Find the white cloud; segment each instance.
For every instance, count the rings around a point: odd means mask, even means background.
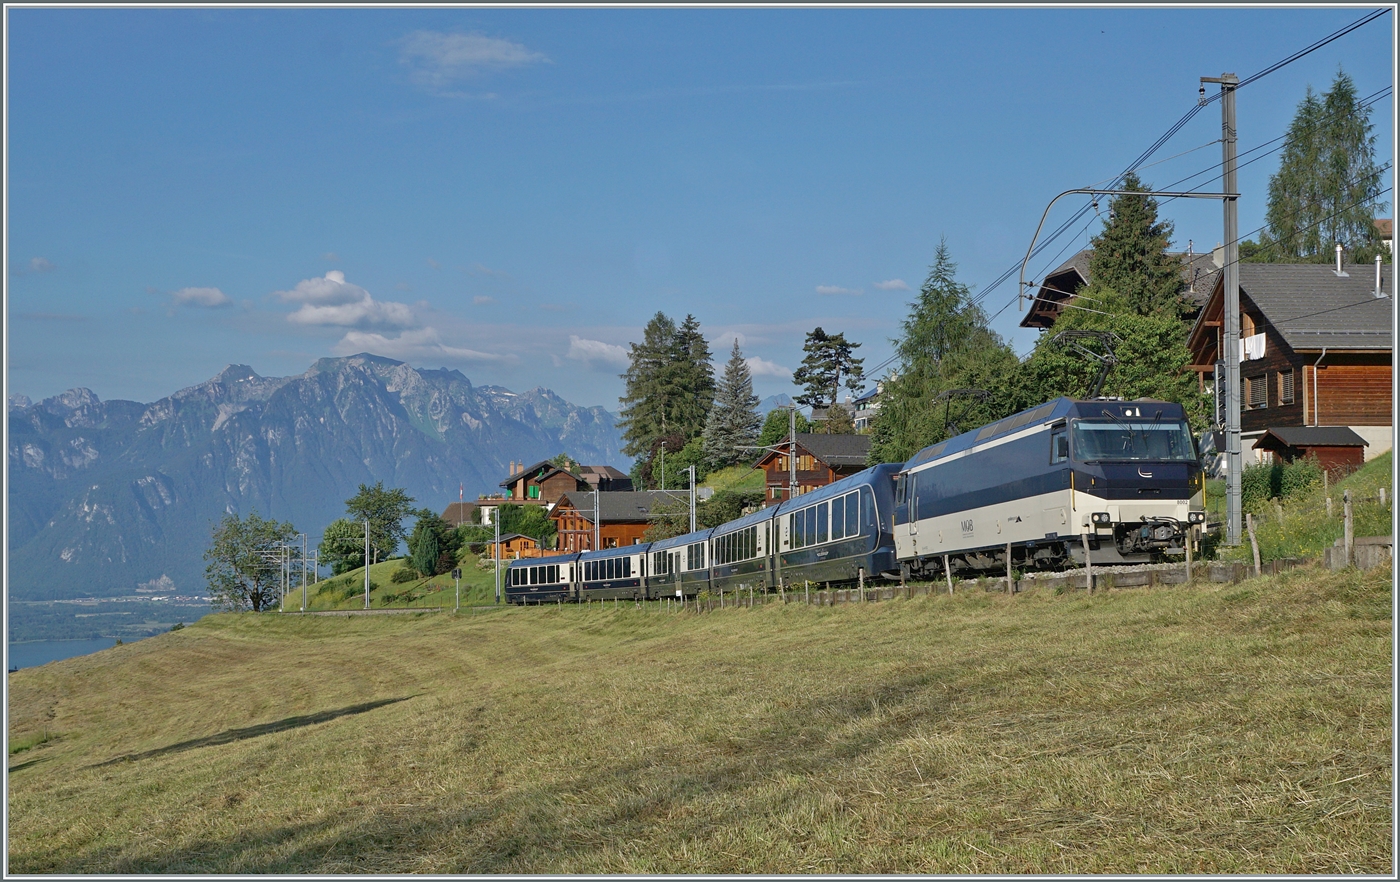
[[[38,273],[51,272],[57,269],[57,265],[45,258],[41,257],[34,257],[29,262],[30,271]]]
[[[896,278],[885,281],[873,283],[873,287],[879,290],[889,291],[896,290],[910,290],[910,286],[904,280]]]
[[[411,80],[420,85],[439,90],[454,81],[486,71],[516,67],[549,60],[544,54],[533,51],[521,44],[507,39],[492,37],[479,33],[446,33],[420,30],[412,33],[400,40],[400,62],[409,68]]]
[[[744,359],[752,376],[769,376],[791,378],[793,371],[777,364],[758,357],[754,356]]]
[[[473,305],[484,305],[494,303],[496,302],[495,298],[483,295],[477,295],[479,296],[474,296],[472,301]]]
[[[825,295],[844,295],[859,296],[864,292],[860,289],[851,289],[837,286],[819,285],[815,289],[818,294]]]
[[[443,344],[436,328],[423,328],[405,331],[392,338],[379,333],[349,330],[334,348],[335,353],[343,356],[367,352],[417,364],[437,360],[451,362],[482,363],[497,363],[513,360],[511,357]]]
[[[174,306],[191,305],[213,308],[230,305],[233,301],[217,287],[187,287],[176,291],[172,294]]]
[[[629,365],[629,350],[625,347],[580,337],[576,335],[570,335],[570,344],[567,356],[590,365],[594,362],[601,362],[605,364],[624,368]]]
[[[288,321],[298,324],[349,327],[413,327],[419,324],[413,310],[406,304],[389,301],[375,301],[366,289],[345,281],[344,272],[333,270],[321,278],[303,280],[293,290],[274,292],[274,296],[286,302],[302,303],[301,307],[287,316]]]

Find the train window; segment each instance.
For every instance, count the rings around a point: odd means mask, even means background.
[[[860,531],[859,520],[859,491],[855,491],[846,495],[845,516],[845,535],[849,537],[857,535]]]
[[[831,501],[831,536],[832,540],[839,540],[845,536],[845,496],[836,498]]]
[[[906,501],[906,476],[902,473],[895,476],[895,493],[897,505],[903,505]]]
[[[829,508],[828,503],[822,502],[816,508],[816,540],[819,544],[828,541],[829,531]]]
[[[1051,463],[1058,463],[1064,462],[1068,459],[1069,449],[1067,430],[1064,426],[1059,426],[1051,432]]]
[[[622,578],[631,578],[631,558],[629,557],[623,559],[622,563],[623,565]]]

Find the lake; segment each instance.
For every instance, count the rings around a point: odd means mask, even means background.
[[[36,641],[9,644],[9,668],[21,668],[35,667],[50,662],[92,653],[115,646],[115,638],[105,637],[90,639],[55,640]]]

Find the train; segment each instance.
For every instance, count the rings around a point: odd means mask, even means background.
[[[577,602],[599,599],[651,600],[694,597],[701,593],[765,592],[805,585],[864,585],[867,581],[921,579],[1014,569],[1057,569],[1091,560],[1098,564],[1144,563],[1185,554],[1205,519],[1205,480],[1183,407],[1166,401],[1059,398],[924,448],[904,463],[884,463],[716,527],[649,543],[511,561],[503,594],[511,604]]]

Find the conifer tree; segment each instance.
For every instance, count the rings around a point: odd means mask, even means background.
[[[630,343],[629,368],[621,376],[625,382],[625,392],[620,401],[621,409],[618,425],[625,443],[622,452],[629,456],[650,455],[655,439],[666,434],[668,401],[672,391],[670,375],[675,349],[676,325],[659,310],[645,326],[642,343]]]
[[[906,460],[921,448],[944,439],[955,428],[968,429],[1001,415],[1005,378],[1015,370],[1016,357],[1007,345],[989,328],[986,314],[972,299],[970,289],[956,279],[956,265],[951,258],[945,239],[939,242],[934,262],[901,328],[902,336],[893,341],[898,363],[883,382],[873,426],[870,459],[872,463]],[[990,400],[962,397],[935,403],[941,391],[970,388],[997,392]]]
[[[1151,195],[1137,196],[1114,196],[1111,203],[1110,220],[1092,241],[1093,252],[1089,262],[1090,277],[1097,285],[1115,290],[1133,311],[1141,315],[1164,313],[1179,317],[1187,305],[1180,295],[1183,285],[1181,260],[1167,254],[1174,225],[1158,219],[1158,203]],[[1121,189],[1149,193],[1135,174],[1129,173],[1124,177]]]
[[[1375,142],[1369,107],[1360,106],[1352,79],[1340,69],[1330,90],[1319,101],[1309,86],[1291,124],[1277,173],[1270,177],[1266,231],[1262,237],[1263,257],[1273,262],[1331,262],[1339,242],[1353,262],[1368,262],[1385,249],[1372,220],[1388,204],[1375,198],[1385,185],[1374,156]]]
[[[676,332],[673,343],[674,358],[670,382],[672,391],[667,422],[688,440],[701,436],[714,400],[716,389],[712,356],[697,319],[688,314]]]
[[[863,359],[853,357],[853,350],[862,344],[848,342],[842,333],[828,335],[820,326],[807,334],[804,344],[806,355],[802,364],[793,374],[793,383],[805,391],[794,399],[799,403],[815,407],[828,407],[837,401],[843,378],[847,389],[857,393],[864,388]]]
[[[711,471],[733,465],[750,455],[752,451],[740,451],[740,445],[754,445],[762,422],[756,410],[759,400],[753,392],[751,373],[743,356],[736,338],[723,375],[719,383],[703,434],[703,449],[706,464]]]

